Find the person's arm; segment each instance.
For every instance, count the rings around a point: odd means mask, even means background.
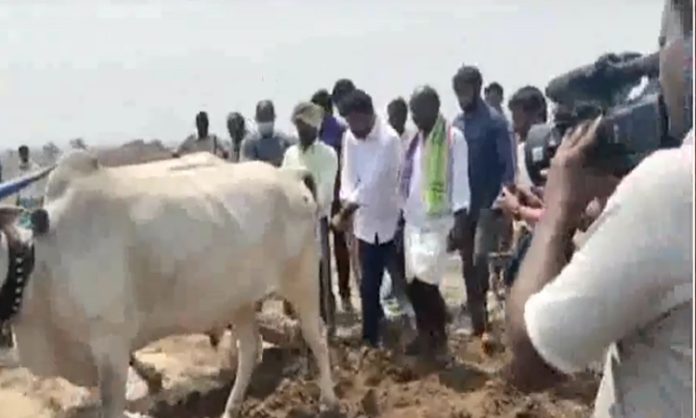
[[[319,181],[317,197],[321,208],[329,208],[333,200],[336,176],[338,169],[338,160],[335,151],[329,146],[322,147],[324,148],[326,154],[322,161],[321,173]]]
[[[240,161],[254,161],[258,159],[256,154],[255,141],[254,137],[248,137],[243,140],[241,147]]]
[[[503,180],[503,185],[513,184],[515,177],[515,168],[513,160],[513,151],[514,153],[512,135],[505,121],[501,118],[496,120],[495,133],[495,137],[498,157],[504,168],[502,182]]]
[[[513,357],[509,370],[512,382],[521,390],[541,390],[560,380],[563,375],[579,371],[588,364],[600,358],[607,347],[662,314],[664,299],[681,279],[685,285],[685,295],[690,294],[691,267],[693,263],[693,243],[690,236],[681,232],[694,226],[690,210],[694,200],[683,198],[691,193],[691,178],[693,174],[693,155],[690,168],[666,160],[663,154],[659,159],[650,157],[624,180],[591,230],[589,238],[569,263],[565,251],[572,243],[573,228],[565,212],[550,208],[536,227],[530,249],[521,266],[518,277],[510,292],[507,307],[507,330]]]
[[[455,213],[463,209],[468,209],[470,205],[471,194],[470,190],[468,170],[468,147],[464,135],[459,129],[452,127],[452,186],[452,208]]]
[[[448,236],[448,251],[465,248],[465,240],[467,236],[468,214],[471,196],[470,189],[468,171],[468,147],[463,132],[452,126],[452,170],[451,201],[454,218],[454,225]]]
[[[347,135],[344,135],[343,139],[341,163],[339,199],[343,202],[347,201],[357,187],[357,177],[354,165],[355,156],[353,147],[348,139]]]
[[[185,154],[189,151],[191,140],[192,142],[192,138],[193,137],[189,136],[182,142],[175,152],[176,156],[181,156]]]
[[[283,157],[283,159],[281,165],[281,167],[290,167],[297,163],[296,162],[292,155],[293,151],[293,148],[289,148],[284,152]]]
[[[219,157],[227,161],[230,157],[231,151],[231,146],[232,145],[228,146],[228,142],[220,139],[216,136],[214,138],[216,145],[217,152]]]
[[[540,221],[544,213],[544,208],[537,208],[526,206],[520,206],[518,210],[518,215],[519,219],[524,221],[530,225],[534,226]]]

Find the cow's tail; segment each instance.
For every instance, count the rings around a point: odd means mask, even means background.
[[[284,167],[280,169],[292,176],[296,179],[304,184],[306,188],[310,191],[312,197],[315,203],[317,202],[317,192],[316,183],[314,177],[308,169],[297,167]]]
[[[317,201],[317,195],[316,184],[314,178],[311,173],[307,172],[306,174],[302,176],[302,181],[304,185],[308,188],[315,202]]]

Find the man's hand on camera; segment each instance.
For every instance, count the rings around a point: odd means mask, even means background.
[[[567,134],[558,149],[552,161],[547,183],[544,192],[544,199],[545,205],[548,209],[548,216],[555,221],[560,221],[564,227],[575,229],[590,201],[599,196],[609,196],[618,182],[616,178],[599,172],[595,169],[591,168],[587,162],[587,155],[596,142],[596,130],[602,118],[598,118],[594,121],[581,124]]]
[[[533,190],[525,188],[517,188],[517,196],[521,204],[528,207],[538,209],[543,208],[544,204],[540,194],[536,194]]]

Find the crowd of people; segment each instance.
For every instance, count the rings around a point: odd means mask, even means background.
[[[516,252],[506,274],[510,287],[506,307],[506,329],[512,356],[509,379],[522,389],[542,389],[606,356],[603,378],[595,405],[596,416],[643,416],[650,410],[657,416],[690,416],[692,392],[693,236],[683,232],[693,230],[693,157],[692,104],[693,36],[690,1],[666,0],[660,39],[660,83],[668,114],[670,135],[684,142],[680,148],[655,152],[624,178],[598,174],[588,163],[601,119],[570,128],[554,158],[543,187],[535,187],[526,168],[523,144],[534,127],[547,122],[548,108],[544,94],[533,85],[521,88],[507,101],[512,120],[507,121],[502,110],[503,88],[496,82],[483,89],[483,75],[473,66],[464,66],[455,72],[451,83],[462,112],[450,122],[440,112],[440,94],[427,85],[415,89],[408,102],[398,98],[388,104],[386,122],[376,115],[371,97],[348,80],[339,80],[330,94],[324,89],[296,108],[292,116],[300,138],[299,144],[288,145],[287,158],[279,158],[285,139],[270,129],[241,145],[241,159],[259,159],[309,167],[319,181],[324,261],[329,258],[328,234],[332,234],[342,307],[350,310],[349,268],[358,278],[362,311],[362,337],[366,344],[379,347],[386,300],[380,300],[380,288],[386,271],[391,279],[396,303],[412,307],[418,334],[406,353],[438,358],[446,354],[448,312],[439,289],[448,252],[458,252],[462,259],[468,313],[472,320],[473,334],[486,343],[488,326],[486,299],[489,283],[488,254],[509,248]],[[267,144],[265,158],[256,150],[259,144]],[[409,112],[416,130],[405,127]],[[257,111],[257,122],[269,120]]]
[[[400,96],[388,103],[386,121],[377,115],[371,96],[348,79],[337,80],[331,92],[321,89],[296,106],[291,116],[297,135],[286,135],[275,128],[276,113],[272,101],[265,100],[258,103],[254,119],[257,129],[251,132],[238,112],[228,116],[229,141],[222,141],[208,131],[208,115],[201,111],[196,117],[197,133],[187,138],[177,150],[177,154],[207,151],[232,161],[264,161],[275,166],[301,166],[310,170],[316,183],[322,248],[322,284],[331,286],[332,264],[337,272],[341,310],[353,313],[350,279],[352,269],[360,294],[364,342],[379,347],[381,322],[387,310],[398,315],[410,316],[418,331],[418,337],[406,350],[411,354],[446,355],[446,325],[449,314],[439,290],[449,253],[458,253],[463,263],[462,275],[466,285],[466,309],[472,318],[473,334],[489,342],[486,298],[489,280],[488,257],[489,252],[510,249],[513,221],[503,209],[517,212],[513,207],[517,194],[501,195],[501,190],[514,185],[518,179],[526,186],[524,160],[518,156],[527,132],[532,125],[546,120],[547,107],[543,92],[532,86],[523,87],[509,100],[510,123],[503,112],[503,88],[495,81],[483,89],[483,76],[475,66],[462,66],[452,77],[453,92],[461,106],[461,114],[449,122],[440,112],[440,94],[427,85],[414,90],[408,102]],[[325,320],[337,307],[332,292],[329,304],[322,310]],[[407,127],[409,113],[415,129]],[[388,289],[382,289],[385,276]]]
[[[595,409],[603,416],[643,416],[651,409],[659,416],[690,416],[692,395],[693,237],[683,231],[693,230],[693,82],[693,26],[690,1],[666,0],[661,37],[660,82],[669,119],[670,135],[684,141],[680,148],[655,152],[623,179],[596,173],[587,163],[600,119],[571,128],[557,151],[542,189],[534,185],[525,165],[524,142],[535,125],[546,123],[549,111],[544,94],[535,86],[523,86],[508,100],[509,121],[503,112],[504,92],[500,83],[485,84],[480,70],[467,64],[453,72],[452,89],[462,111],[451,121],[442,116],[440,93],[426,84],[415,89],[407,101],[399,96],[388,104],[386,121],[377,115],[371,96],[348,79],[337,80],[331,92],[323,88],[296,105],[291,116],[297,135],[286,135],[275,128],[276,114],[272,101],[259,101],[255,114],[256,130],[251,130],[240,113],[231,113],[226,120],[230,139],[223,141],[209,131],[208,115],[202,111],[195,117],[197,133],[185,139],[175,155],[207,151],[233,162],[264,161],[278,167],[302,167],[311,171],[316,188],[322,261],[319,271],[323,294],[330,293],[321,314],[329,325],[336,305],[330,276],[335,267],[341,310],[352,313],[350,273],[355,277],[360,298],[363,343],[375,348],[382,344],[381,324],[387,308],[413,317],[418,335],[405,352],[438,360],[447,356],[448,309],[440,292],[449,253],[461,256],[467,311],[471,318],[473,335],[485,345],[490,341],[487,302],[490,253],[512,251],[516,254],[508,268],[507,328],[512,353],[511,378],[521,388],[543,388],[580,369],[607,353],[603,380]],[[18,203],[24,206],[41,205],[32,196],[20,195]],[[21,148],[22,168],[31,169],[27,148]],[[381,291],[386,276],[392,284],[389,292]],[[583,242],[575,240],[577,230],[586,231]],[[415,129],[407,128],[409,114]]]

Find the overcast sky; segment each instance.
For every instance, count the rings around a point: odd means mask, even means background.
[[[445,115],[452,117],[457,110],[450,86],[453,73],[463,62],[480,66],[486,82],[499,81],[509,94],[522,85],[533,84],[542,88],[551,77],[591,61],[603,52],[632,50],[646,53],[656,49],[662,0],[214,0],[156,2],[73,0],[0,0],[0,148],[14,148],[21,143],[42,144],[50,140],[60,143],[81,135],[89,144],[117,143],[137,138],[179,141],[193,131],[195,113],[202,108],[210,113],[212,131],[225,136],[225,114],[236,110],[251,118],[256,101],[266,98],[275,100],[281,126],[288,127],[288,115],[295,102],[308,98],[317,88],[330,87],[337,78],[348,77],[372,95],[380,111],[393,96],[408,96],[417,84],[430,83],[442,94]]]

